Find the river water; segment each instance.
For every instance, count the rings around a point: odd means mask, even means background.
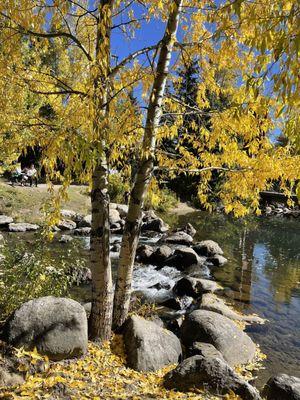
[[[264,384],[269,377],[277,373],[286,373],[300,377],[300,220],[261,217],[248,220],[234,220],[230,217],[219,214],[210,215],[204,212],[195,212],[184,216],[172,215],[165,215],[164,219],[173,227],[183,226],[189,221],[197,230],[195,241],[210,239],[217,241],[223,249],[228,262],[225,266],[211,271],[211,275],[229,289],[228,294],[233,299],[237,308],[246,313],[255,313],[268,320],[267,324],[250,326],[246,329],[255,342],[260,344],[262,351],[268,356],[264,363],[265,369],[259,372],[259,377],[256,383],[259,387]],[[148,291],[149,297],[166,295],[167,291],[149,288],[159,282],[173,285],[180,277],[180,273],[174,268],[166,267],[159,271],[152,266],[134,269],[134,290]],[[55,261],[63,257],[66,264],[73,265],[78,263],[85,264],[88,259],[88,240],[76,238],[72,243],[61,244],[56,241],[44,247],[44,256],[49,257]],[[25,242],[29,251],[34,251],[36,238],[34,235],[28,235],[8,234],[7,238],[12,250],[16,242]],[[72,289],[71,296],[84,301],[90,301],[90,287]],[[118,254],[113,252],[113,266],[115,266]],[[147,242],[154,242],[158,239],[143,238]],[[121,237],[113,237],[112,241],[118,241]]]
[[[276,217],[270,218],[263,217],[246,221],[238,221],[223,215],[211,215],[201,212],[186,215],[175,218],[172,222],[181,225],[190,221],[197,230],[196,240],[211,239],[217,241],[223,249],[225,255],[229,261],[225,266],[217,269],[213,272],[215,279],[231,289],[231,295],[236,301],[236,306],[242,311],[249,313],[256,313],[269,321],[264,325],[253,325],[246,330],[251,336],[255,342],[260,344],[262,351],[268,356],[264,364],[265,370],[259,372],[258,385],[262,385],[271,375],[278,373],[286,373],[300,377],[300,221]]]

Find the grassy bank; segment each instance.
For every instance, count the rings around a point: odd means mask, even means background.
[[[48,188],[46,184],[42,184],[37,187],[25,187],[17,186],[13,187],[3,180],[0,180],[0,213],[11,216],[18,222],[41,223],[43,222],[44,218],[42,207],[49,198]],[[85,186],[70,186],[68,192],[69,200],[61,204],[63,208],[71,209],[79,213],[86,215],[90,209],[90,198],[86,195],[87,187]]]

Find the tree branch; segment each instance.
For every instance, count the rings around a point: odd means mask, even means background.
[[[31,35],[32,36],[50,39],[51,38],[63,37],[71,39],[83,52],[89,61],[92,61],[92,57],[84,47],[78,38],[72,34],[67,32],[62,31],[52,32],[38,32],[27,29],[23,27],[19,24],[12,20],[9,16],[2,12],[0,12],[0,15],[7,19],[16,25],[16,28],[12,27],[10,27],[11,29],[23,34]]]
[[[123,67],[128,63],[132,61],[139,56],[146,53],[147,52],[157,49],[160,45],[160,41],[158,44],[151,46],[146,47],[142,49],[135,51],[137,52],[132,53],[121,61],[118,65],[113,68],[110,74],[110,77],[114,77],[120,70]]]

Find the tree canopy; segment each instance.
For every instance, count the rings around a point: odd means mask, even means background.
[[[227,211],[241,217],[251,211],[259,212],[259,193],[277,182],[288,197],[299,187],[300,170],[299,141],[299,5],[297,1],[280,0],[263,2],[255,1],[137,0],[34,0],[3,0],[0,6],[0,161],[9,166],[26,148],[38,146],[42,151],[41,161],[49,182],[60,181],[63,187],[53,196],[49,222],[54,224],[59,217],[59,201],[73,180],[90,184],[92,209],[91,260],[93,275],[93,296],[90,331],[93,337],[110,338],[113,293],[109,249],[109,209],[108,180],[111,169],[122,170],[123,174],[131,175],[131,156],[136,157],[137,171],[132,187],[128,214],[124,232],[115,300],[115,324],[120,325],[126,318],[130,298],[132,271],[141,224],[141,212],[150,180],[155,176],[171,178],[183,173],[200,176],[197,190],[200,201],[208,209],[212,209],[211,194],[219,198]],[[176,71],[195,60],[198,74],[193,103],[178,94],[183,77]],[[135,35],[143,36],[149,26],[163,31],[160,38],[146,44],[135,41]],[[275,146],[273,136],[281,130],[289,139],[286,146]],[[113,51],[116,42],[128,48],[121,56]],[[214,99],[227,98],[226,107],[221,107]],[[211,188],[211,181],[216,172],[219,178],[218,184]],[[166,140],[172,143],[172,151],[165,151]],[[135,49],[130,51],[131,43]]]

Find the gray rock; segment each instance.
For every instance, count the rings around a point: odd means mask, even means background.
[[[83,216],[79,214],[72,210],[64,209],[60,211],[62,212],[60,213],[63,219],[71,220],[75,222],[79,222],[83,217]]]
[[[185,245],[189,245],[193,243],[193,239],[192,236],[191,236],[185,232],[181,231],[179,231],[177,232],[171,233],[169,236],[163,237],[160,241],[170,244],[174,244],[181,245],[179,244]]]
[[[110,226],[110,231],[113,233],[118,234],[123,232],[123,228],[120,223],[121,222],[115,222],[117,223],[112,223]]]
[[[72,230],[76,229],[77,226],[75,222],[71,220],[68,220],[64,219],[66,220],[61,220],[57,225],[57,227],[61,230]]]
[[[4,242],[4,237],[1,233],[0,235],[0,243],[3,242]]]
[[[168,231],[169,230],[169,226],[160,218],[157,217],[156,219],[153,219],[142,224],[142,231],[152,231],[160,233],[164,233]]]
[[[78,227],[80,228],[87,227],[91,227],[92,220],[92,216],[90,215],[86,215],[88,216],[83,217],[81,221],[79,222]]]
[[[228,261],[225,257],[219,254],[216,254],[215,256],[208,258],[208,261],[212,263],[215,266],[221,266],[225,265]]]
[[[209,390],[214,394],[223,395],[232,392],[238,395],[244,400],[259,400],[261,398],[257,390],[244,380],[223,360],[219,358],[206,358],[200,355],[196,355],[185,360],[165,376],[165,386],[168,390],[174,388],[181,391],[188,391],[192,389]]]
[[[109,214],[109,220],[110,224],[114,224],[119,222],[121,219],[119,212],[117,209],[111,209],[110,207]]]
[[[232,366],[248,363],[254,358],[256,350],[256,346],[248,335],[244,332],[230,319],[214,312],[203,310],[196,310],[187,316],[181,328],[182,342],[188,347],[192,346],[194,342],[205,342],[214,345],[221,353],[226,361]]]
[[[182,228],[180,228],[175,231],[181,231],[185,232],[191,236],[193,237],[195,236],[197,232],[195,228],[194,228],[192,224],[188,223]]]
[[[121,245],[117,243],[113,245],[110,250],[113,252],[119,252],[121,249]]]
[[[69,235],[62,235],[59,240],[60,243],[68,243],[73,241],[73,237]]]
[[[176,310],[184,310],[190,307],[193,302],[193,298],[192,297],[185,296],[178,298],[179,297],[173,298],[171,298],[166,300],[159,304],[162,306]]]
[[[144,319],[138,316],[132,316],[126,323],[124,329],[124,341],[127,357],[128,366],[138,371],[155,371],[164,367],[170,364],[178,363],[182,355],[181,345],[179,339],[171,332],[162,328],[155,323]]]
[[[168,246],[167,245],[163,245],[158,248],[151,254],[150,259],[151,264],[159,266],[163,266],[166,265],[166,260],[173,254],[173,250]]]
[[[159,218],[153,210],[146,210],[148,211],[144,211],[143,214],[142,221],[145,222],[151,222],[149,221],[157,219]]]
[[[208,257],[212,257],[218,254],[223,256],[223,252],[219,245],[215,242],[211,240],[205,240],[196,244],[193,248],[199,255]]]
[[[117,209],[119,213],[121,218],[126,218],[128,211],[128,205],[122,204],[117,204],[116,206],[116,210]]]
[[[13,223],[13,218],[10,217],[5,215],[0,215],[0,228],[4,228],[8,227],[9,224]]]
[[[211,311],[222,315],[233,320],[242,321],[250,323],[258,323],[263,324],[264,320],[258,316],[252,315],[243,315],[238,313],[227,305],[224,300],[219,298],[215,295],[211,293],[208,293],[203,295],[201,300],[200,309]]]
[[[16,347],[23,347],[26,349],[32,349],[36,347],[40,354],[45,354],[52,360],[60,360],[82,355],[86,352],[88,343],[87,328],[87,320],[84,308],[77,302],[70,299],[49,296],[32,300],[23,304],[20,308],[16,310],[8,320],[5,325],[2,332],[2,337],[7,343]]]
[[[181,296],[187,295],[196,298],[205,293],[212,292],[212,293],[222,289],[222,288],[217,282],[205,279],[201,279],[190,277],[185,277],[176,282],[173,288],[173,291],[176,295]]]
[[[8,227],[8,230],[11,232],[21,232],[32,231],[36,231],[40,228],[39,226],[35,224],[25,223],[10,223]]]
[[[280,374],[276,376],[269,379],[263,390],[263,396],[268,400],[300,400],[300,377],[291,376],[284,374]]]
[[[180,248],[176,249],[173,255],[166,260],[166,265],[174,266],[175,267],[181,270],[183,270],[193,265],[198,265],[199,263],[199,257],[195,251],[193,249],[189,248]]]
[[[145,263],[150,263],[150,258],[152,255],[154,251],[154,250],[151,246],[147,245],[142,245],[138,247],[136,253],[136,259],[138,262]]]
[[[205,358],[219,358],[225,361],[222,355],[212,344],[199,342],[195,342],[192,346],[188,348],[188,357],[193,357],[191,356],[199,355]]]
[[[3,366],[0,365],[0,388],[12,386],[20,385],[24,383],[24,379],[23,376],[14,372],[10,371]]]
[[[78,228],[73,231],[75,232],[73,232],[75,236],[90,236],[91,230],[91,228],[89,227],[81,227],[83,228]]]
[[[90,302],[86,303],[83,305],[83,307],[86,313],[87,317],[88,318],[91,312],[92,307],[92,303]]]

